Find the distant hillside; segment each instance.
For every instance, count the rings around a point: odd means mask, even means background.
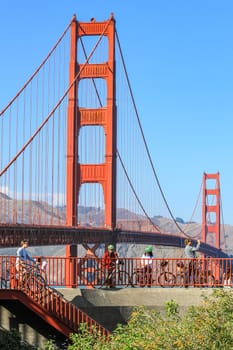
[[[31,217],[35,218],[39,209],[42,218],[40,224],[43,224],[43,217],[45,217],[48,222],[49,217],[53,223],[64,224],[65,220],[66,207],[64,206],[58,207],[54,210],[48,203],[25,199],[22,212],[22,201],[18,201],[0,192],[0,208],[8,207],[8,213],[7,217],[4,216],[4,212],[0,212],[0,222],[11,224],[12,211],[17,210],[17,223],[28,223]],[[135,230],[139,230],[147,220],[144,216],[136,214],[127,210],[121,208],[117,210],[117,221],[122,224],[130,219],[132,222]],[[179,235],[180,233],[175,223],[171,219],[160,216],[155,216],[150,220],[164,232],[176,235]],[[233,226],[226,225],[221,227],[221,248],[229,254],[233,254]],[[183,232],[194,239],[201,238],[201,224],[193,222],[189,223],[185,223],[181,218],[177,218],[177,221]],[[97,214],[97,209],[93,207],[83,208],[85,207],[79,207],[79,212],[81,215],[83,222],[87,215],[91,217],[93,226],[98,226],[100,221],[103,220],[104,212],[99,209]],[[58,246],[56,247],[31,247],[30,249],[34,255],[56,255],[61,256],[65,254],[65,247]],[[118,246],[121,252],[122,250],[122,256],[135,256],[136,252],[140,256],[139,252],[144,249],[138,245],[132,245],[128,246],[124,244],[123,247]],[[7,254],[14,254],[16,249],[0,249],[0,255],[7,251]],[[158,255],[165,254],[164,246],[161,250],[158,246]],[[84,251],[80,245],[79,250],[80,255],[84,253]],[[209,239],[207,243],[214,244],[209,234]],[[166,249],[170,252],[169,248]]]

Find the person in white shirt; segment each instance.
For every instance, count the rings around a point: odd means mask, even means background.
[[[232,288],[232,277],[233,273],[231,267],[227,267],[226,272],[225,271],[223,275],[224,283],[224,288]]]
[[[39,257],[37,261],[38,263],[39,269],[40,267],[40,272],[46,283],[47,283],[47,271],[48,261],[42,256],[43,257]]]
[[[142,256],[141,259],[142,275],[141,282],[140,282],[142,286],[147,285],[149,288],[151,285],[152,279],[152,275],[153,257],[153,247],[150,245],[145,248],[145,251]]]

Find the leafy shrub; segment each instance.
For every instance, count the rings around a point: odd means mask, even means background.
[[[165,304],[166,315],[164,316],[154,310],[149,310],[142,307],[136,308],[132,314],[131,318],[126,326],[119,325],[107,341],[99,337],[90,335],[83,324],[81,334],[76,334],[71,336],[71,343],[67,350],[167,350],[233,350],[233,293],[228,290],[215,290],[210,298],[203,297],[203,301],[201,305],[196,307],[190,307],[184,316],[180,317],[177,303],[172,300]]]

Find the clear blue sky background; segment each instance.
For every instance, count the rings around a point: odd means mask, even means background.
[[[131,84],[144,132],[161,185],[169,205],[175,217],[179,216],[186,220],[190,219],[201,185],[203,172],[212,173],[220,172],[221,189],[224,223],[233,224],[233,111],[233,0],[147,0],[143,2],[138,0],[75,0],[44,0],[36,1],[20,0],[0,2],[0,43],[1,53],[0,76],[0,109],[2,109],[36,69],[69,23],[74,13],[79,21],[89,21],[93,16],[98,21],[107,20],[112,12],[115,16],[117,29]]]

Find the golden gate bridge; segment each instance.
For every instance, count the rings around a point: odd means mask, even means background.
[[[66,245],[66,258],[75,257],[77,253],[73,246],[80,244],[95,255],[95,251],[102,244],[117,243],[152,244],[166,246],[183,247],[184,237],[189,236],[174,217],[163,192],[151,158],[148,146],[143,131],[129,79],[113,15],[106,21],[98,22],[93,18],[88,22],[78,22],[74,16],[61,36],[43,61],[15,96],[0,113],[0,239],[2,247],[17,247],[22,239],[28,239],[31,246]],[[218,174],[203,174],[202,203],[202,228],[198,235],[202,242],[200,251],[206,255],[219,258],[227,257],[221,246],[224,242],[220,222],[220,182]],[[96,323],[79,310],[65,301],[48,287],[43,292],[43,301],[40,305],[40,315],[50,315],[50,324],[66,335],[84,320],[91,325]],[[161,217],[168,218],[173,222],[175,229],[172,233],[164,229],[161,223]],[[30,308],[39,311],[37,297],[30,290],[26,292],[30,299]],[[58,306],[66,313],[61,324],[60,320],[55,322],[50,312],[57,312]],[[22,303],[29,303],[24,294],[20,296],[16,293]],[[7,291],[0,292],[0,298],[5,299]],[[70,271],[70,265],[65,267],[65,272]],[[51,299],[55,307],[51,310]],[[207,186],[210,179],[213,186]],[[76,273],[74,264],[72,273]]]
[[[145,138],[130,83],[113,15],[107,21],[97,22],[93,19],[88,23],[78,22],[74,17],[47,56],[21,89],[0,113],[1,120],[0,135],[1,144],[0,165],[0,198],[1,218],[0,237],[2,247],[17,246],[22,238],[28,238],[31,245],[53,245],[62,244],[123,242],[146,243],[181,246],[183,238],[189,235],[180,226],[173,216],[159,182]],[[217,256],[221,253],[220,248],[220,195],[219,174],[204,174],[204,179],[202,221],[202,249],[209,255]],[[165,232],[156,217],[170,217],[176,228],[177,234]],[[206,184],[208,178],[213,178],[216,183],[214,187],[208,190]],[[209,194],[214,197],[215,205],[207,205],[206,199]],[[208,224],[208,216],[212,211],[214,215],[214,224]],[[210,233],[214,238],[212,246],[207,244],[207,238]]]

